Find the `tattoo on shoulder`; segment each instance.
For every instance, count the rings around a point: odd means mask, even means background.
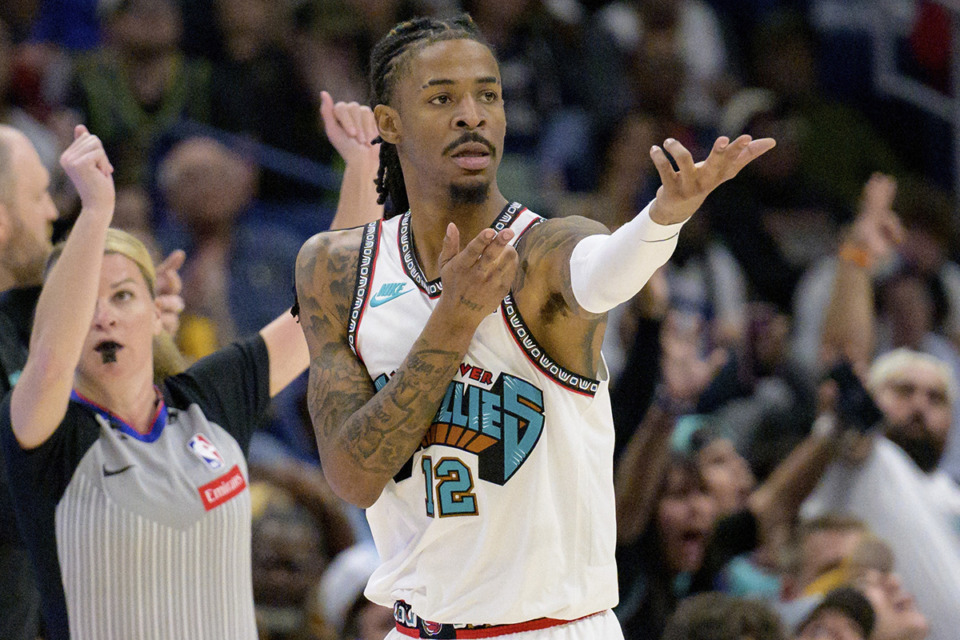
[[[302,323],[305,329],[313,327],[315,317],[321,310],[346,320],[355,282],[356,265],[359,259],[360,236],[357,229],[342,231],[321,233],[309,240],[301,251],[296,263],[296,290],[301,309]]]
[[[538,283],[550,290],[562,292],[564,299],[572,300],[572,292],[570,283],[569,258],[575,246],[583,237],[608,232],[601,223],[577,216],[552,219],[534,227],[522,237],[517,247],[520,263],[520,267],[514,289],[518,295],[524,285]]]

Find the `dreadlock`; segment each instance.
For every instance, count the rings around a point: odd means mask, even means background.
[[[376,44],[372,51],[370,61],[371,105],[390,104],[393,97],[393,92],[407,52],[444,40],[471,39],[490,47],[483,39],[476,24],[467,13],[451,19],[441,20],[423,17],[400,23]],[[387,217],[404,213],[409,207],[403,174],[395,145],[382,141],[379,154],[380,162],[376,182],[379,204],[385,204],[389,196],[392,206],[392,213]]]

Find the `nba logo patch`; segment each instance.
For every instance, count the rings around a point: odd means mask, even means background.
[[[189,449],[207,465],[212,470],[220,469],[225,464],[223,459],[214,445],[203,434],[196,434],[190,440],[187,445]]]

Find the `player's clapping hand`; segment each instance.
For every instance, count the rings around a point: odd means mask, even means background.
[[[716,140],[709,155],[705,160],[695,163],[690,153],[680,142],[671,138],[666,140],[662,147],[654,146],[650,154],[662,181],[656,195],[656,200],[649,215],[656,223],[669,224],[682,222],[698,210],[709,193],[722,183],[734,177],[748,164],[775,146],[773,138],[752,139],[750,135],[742,135],[732,142],[726,137],[721,137]],[[674,170],[665,152],[674,157],[678,170]]]
[[[330,94],[322,90],[320,109],[326,134],[331,143],[348,165],[362,161],[379,163],[379,143],[374,145],[373,140],[378,137],[379,133],[371,108],[354,102],[334,102]]]
[[[508,244],[515,234],[512,229],[504,229],[498,233],[491,229],[483,230],[461,250],[459,231],[454,223],[449,223],[439,260],[443,292],[441,300],[462,320],[465,326],[470,325],[475,328],[482,319],[494,311],[508,293],[516,275],[518,256],[516,250]]]
[[[77,125],[74,130],[74,141],[62,154],[60,160],[61,165],[75,187],[80,197],[83,209],[95,211],[102,215],[112,216],[116,199],[113,177],[113,168],[99,138],[91,133],[82,125]]]

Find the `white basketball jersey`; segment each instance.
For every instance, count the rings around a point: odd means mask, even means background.
[[[580,377],[556,364],[531,335],[510,295],[481,323],[418,450],[366,512],[382,562],[369,581],[365,595],[385,607],[404,600],[420,618],[443,623],[506,624],[541,618],[573,619],[613,607],[617,602],[613,468],[614,436],[605,367],[597,380]],[[379,390],[404,361],[441,295],[441,281],[427,281],[414,253],[409,213],[365,227],[349,331],[351,345]],[[544,219],[513,202],[503,210],[492,226],[497,231],[511,226],[517,238]]]

